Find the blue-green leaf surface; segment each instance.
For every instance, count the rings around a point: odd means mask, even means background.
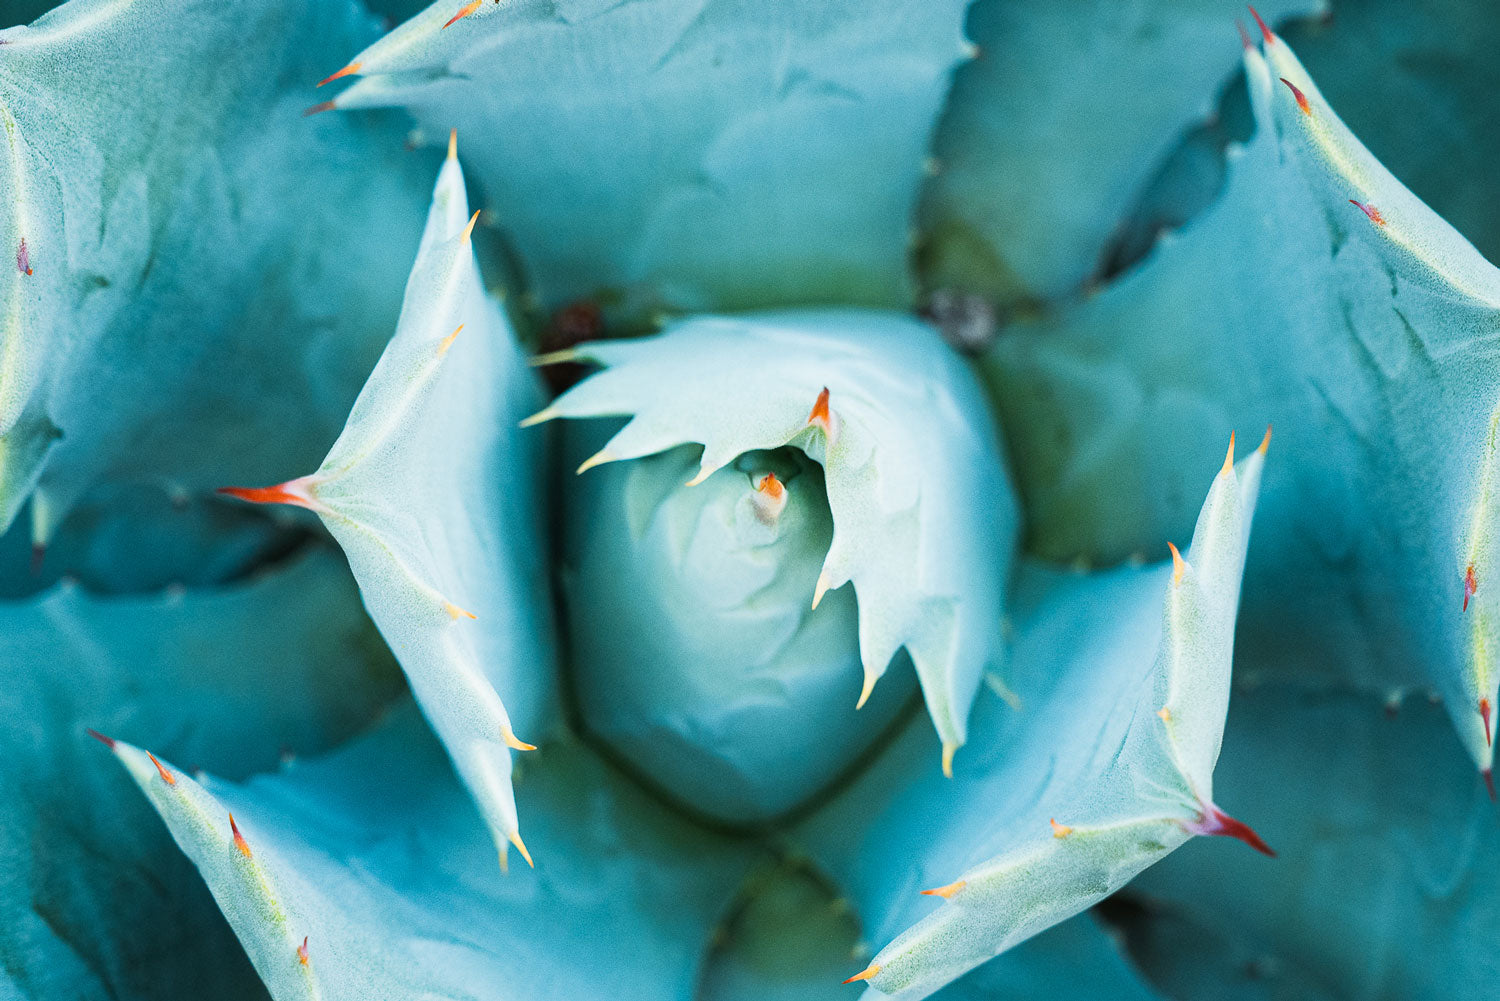
[[[968,0],[875,0],[769,4],[752,0],[576,0],[491,3],[441,0],[362,52],[345,54],[361,80],[333,99],[338,108],[399,106],[411,110],[433,143],[457,126],[487,208],[512,235],[542,301],[550,307],[587,297],[628,325],[650,320],[654,312],[740,309],[802,303],[903,304],[910,294],[906,263],[911,217],[929,140],[953,67],[964,58],[963,16]]]
[[[1500,273],[1388,173],[1341,123],[1283,40],[1246,53],[1258,132],[1233,161],[1222,200],[1138,269],[1096,297],[1000,337],[987,365],[1029,508],[1032,545],[1053,557],[1115,561],[1183,529],[1192,511],[1180,457],[1211,455],[1225,429],[1249,432],[1270,419],[1286,454],[1267,481],[1263,525],[1249,563],[1241,648],[1248,673],[1343,679],[1381,692],[1423,684],[1442,692],[1471,756],[1487,771],[1494,757],[1487,728],[1500,678],[1493,655],[1500,614],[1493,487],[1500,394]]]
[[[1186,130],[1211,115],[1217,89],[1237,67],[1240,48],[1233,21],[1246,13],[1238,0],[1060,0],[1019,3],[1008,0],[979,0],[969,13],[968,30],[982,56],[960,70],[935,138],[936,175],[923,197],[921,267],[923,284],[984,293],[1007,306],[1052,299],[1072,293],[1099,269],[1106,246],[1157,167]],[[1270,20],[1321,10],[1323,0],[1274,0],[1259,7]]]
[[[427,226],[409,279],[396,332],[355,403],[344,430],[315,472],[270,488],[226,490],[247,500],[291,504],[314,510],[344,549],[372,616],[401,662],[416,696],[491,828],[502,862],[512,844],[525,854],[511,787],[512,750],[529,750],[516,731],[538,738],[555,722],[555,661],[550,588],[543,559],[544,435],[521,433],[516,424],[540,402],[540,387],[521,354],[501,306],[483,292],[471,240],[473,224],[453,140],[436,184]]]
[[[207,777],[197,782],[164,759],[169,785],[144,752],[121,742],[115,751],[200,871],[276,1001],[316,998],[326,1001],[430,1001],[434,999],[573,1001],[596,997],[690,1001],[708,937],[755,858],[755,852],[693,826],[630,785],[581,746],[559,742],[541,750],[517,792],[539,842],[549,845],[535,870],[499,871],[487,828],[414,711],[399,712],[377,733],[319,762],[240,786]]]
[[[1015,615],[1017,635],[1009,681],[1014,708],[993,697],[979,700],[973,724],[974,759],[951,783],[927,780],[917,760],[911,730],[854,784],[801,828],[800,841],[854,901],[871,940],[889,942],[855,978],[868,981],[872,997],[924,998],[975,967],[1098,901],[1196,833],[1234,833],[1255,844],[1255,836],[1215,807],[1213,773],[1228,699],[1234,622],[1241,568],[1263,460],[1260,450],[1215,477],[1185,562],[1092,575],[1074,575],[1034,566],[1023,567]],[[935,910],[917,893],[925,888],[941,900]]]
[[[826,592],[852,582],[859,606],[859,644],[865,679],[858,706],[903,646],[911,656],[949,769],[954,750],[965,742],[968,712],[985,670],[998,668],[1002,657],[1001,616],[1018,521],[999,443],[987,426],[982,394],[967,366],[943,344],[935,330],[906,315],[862,310],[823,310],[690,319],[653,338],[590,343],[546,357],[542,362],[589,361],[605,367],[527,421],[618,415],[633,418],[579,472],[600,463],[640,458],[689,442],[704,446],[693,486],[748,452],[794,445],[823,466],[833,536],[809,600],[815,609]]]
[[[289,463],[312,462],[334,435],[396,313],[405,259],[419,234],[424,164],[403,151],[395,121],[349,116],[301,117],[315,98],[310,78],[327,59],[370,38],[374,21],[352,0],[246,0],[231,5],[185,0],[70,0],[28,26],[0,27],[0,380],[0,527],[7,527],[33,490],[33,533],[44,542],[84,491],[101,479],[159,478],[188,491],[270,476]]]
[[[1495,807],[1476,783],[1440,706],[1415,698],[1393,710],[1380,698],[1344,691],[1319,692],[1279,683],[1236,693],[1219,774],[1281,853],[1274,871],[1238,854],[1213,852],[1210,845],[1192,845],[1144,875],[1130,890],[1154,913],[1168,915],[1181,936],[1171,947],[1142,953],[1145,968],[1174,997],[1203,973],[1217,975],[1217,996],[1232,998],[1387,1001],[1430,1001],[1487,996],[1500,981],[1500,956],[1493,947],[1500,920],[1500,837]],[[1235,967],[1234,956],[1248,957],[1254,965]]]
[[[279,757],[315,753],[352,735],[401,692],[400,675],[363,611],[341,558],[324,551],[255,581],[220,590],[119,599],[94,598],[75,587],[58,587],[30,601],[0,604],[0,756],[0,944],[0,996],[49,1001],[56,999],[179,1001],[186,997],[252,998],[265,996],[192,869],[181,862],[157,821],[116,773],[84,727],[138,740],[152,739],[173,759],[238,777],[275,766]]]

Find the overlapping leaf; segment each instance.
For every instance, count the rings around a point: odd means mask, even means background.
[[[515,736],[518,728],[538,737],[553,723],[555,685],[550,593],[543,560],[541,436],[522,434],[515,425],[539,401],[540,389],[525,363],[500,305],[485,294],[474,259],[467,199],[454,143],[450,142],[396,331],[350,413],[346,427],[316,472],[271,488],[226,490],[249,501],[293,504],[314,510],[345,550],[373,617],[405,669],[418,701],[443,742],[492,831],[503,862],[512,843],[524,853],[511,786],[512,750],[532,749]],[[501,692],[515,709],[514,719],[502,701]]]
[[[960,69],[934,144],[939,171],[922,200],[922,280],[928,287],[956,287],[986,294],[1008,307],[1070,295],[1097,271],[1107,244],[1154,171],[1186,130],[1209,116],[1216,90],[1238,65],[1233,19],[1245,10],[1236,0],[1172,0],[1140,3],[1094,0],[1018,3],[1007,0],[979,0],[970,13],[968,29],[983,56]],[[1271,20],[1321,10],[1323,0],[1280,0],[1260,7]]]
[[[535,291],[549,307],[589,297],[627,325],[648,322],[659,309],[690,312],[821,302],[896,306],[909,298],[906,256],[911,216],[931,133],[954,66],[965,56],[961,27],[967,0],[839,0],[814,4],[770,4],[731,0],[589,0],[439,1],[356,56],[343,71],[365,77],[333,100],[337,108],[404,106],[413,113],[435,143],[454,126],[464,135],[472,171],[529,268]]]
[[[833,310],[694,318],[651,338],[586,344],[542,359],[547,362],[585,360],[606,368],[563,395],[527,423],[562,417],[632,416],[632,420],[579,470],[603,462],[639,458],[691,441],[704,446],[695,485],[745,452],[793,444],[822,465],[833,522],[833,538],[811,598],[814,608],[825,592],[852,581],[860,608],[859,641],[865,679],[860,705],[903,646],[914,661],[932,719],[943,744],[945,772],[957,747],[965,743],[968,712],[984,671],[998,666],[1002,656],[1000,625],[1018,518],[999,445],[985,423],[984,402],[972,375],[930,328],[906,316],[869,311]]]
[[[1185,562],[1080,577],[1030,566],[1021,577],[1011,681],[1018,708],[982,699],[974,719],[975,759],[953,784],[926,781],[914,758],[912,732],[800,832],[810,852],[851,895],[871,939],[894,937],[854,979],[867,981],[875,996],[922,999],[987,960],[1091,905],[1196,834],[1232,834],[1264,849],[1255,834],[1214,805],[1213,773],[1228,701],[1234,624],[1241,570],[1264,459],[1259,449],[1233,469],[1226,466],[1214,479]],[[924,887],[945,901],[933,912],[916,894]]]
[[[166,759],[159,770],[145,752],[121,742],[114,751],[194,861],[276,1001],[317,998],[327,1001],[411,1001],[455,997],[484,1001],[568,1001],[601,996],[690,1001],[706,939],[756,855],[675,817],[610,771],[582,747],[556,743],[539,753],[544,762],[518,786],[522,801],[548,851],[536,870],[500,874],[483,824],[414,713],[408,710],[371,737],[315,764],[239,786],[208,778],[196,782]]]
[[[1138,270],[1094,298],[1035,325],[1017,327],[999,340],[987,365],[1030,508],[1033,545],[1053,557],[1115,561],[1185,526],[1190,492],[1178,469],[1182,455],[1209,454],[1222,430],[1272,419],[1287,456],[1267,483],[1265,524],[1250,562],[1242,646],[1251,672],[1344,679],[1380,691],[1425,683],[1443,693],[1470,754],[1487,771],[1493,756],[1489,723],[1500,677],[1493,654],[1500,613],[1492,489],[1500,380],[1500,274],[1385,170],[1344,127],[1282,40],[1246,53],[1258,127],[1254,140],[1232,162],[1228,188],[1218,204]]]
[[[313,89],[303,81],[334,54],[371,37],[373,21],[349,0],[250,0],[230,6],[185,0],[70,0],[28,26],[0,27],[0,411],[0,528],[7,527],[33,490],[34,533],[44,542],[83,492],[100,479],[159,478],[189,492],[241,477],[260,478],[289,463],[310,462],[333,436],[396,311],[404,248],[414,245],[420,228],[421,166],[400,150],[400,131],[371,117],[301,119]]]
[[[177,760],[239,776],[275,766],[279,757],[317,752],[353,734],[401,692],[399,673],[364,614],[340,558],[324,551],[254,582],[211,592],[191,590],[182,595],[103,599],[63,586],[25,603],[0,604],[0,710],[7,722],[0,734],[0,801],[0,993],[8,997],[108,999],[254,998],[265,996],[195,874],[176,854],[157,821],[84,733],[87,726],[137,739],[151,738]]]

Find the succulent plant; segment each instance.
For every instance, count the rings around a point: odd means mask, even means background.
[[[1228,0],[882,0],[791,5],[692,0],[240,0],[71,0],[0,8],[0,201],[0,739],[0,996],[34,999],[820,999],[825,997],[1156,1001],[1483,997],[1498,977],[1493,732],[1500,695],[1497,513],[1500,275],[1480,254],[1500,247],[1487,185],[1496,10],[1471,0],[1268,3],[1237,36]]]

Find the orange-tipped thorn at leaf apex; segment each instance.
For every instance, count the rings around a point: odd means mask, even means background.
[[[1061,824],[1053,818],[1048,820],[1052,830],[1053,837],[1057,839],[1062,839],[1067,837],[1073,830],[1070,826]]]
[[[176,779],[171,772],[167,770],[155,756],[148,751],[147,756],[156,768],[161,778],[168,786],[176,786]]]
[[[438,353],[440,357],[446,354],[455,341],[458,335],[462,330],[465,325],[461,324],[439,344]]]
[[[466,244],[470,241],[474,227],[482,210],[476,210],[471,217],[461,236],[461,242]]]
[[[447,160],[456,160],[457,156],[457,128],[450,128],[450,133],[447,150]]]
[[[1266,431],[1261,442],[1257,448],[1258,452],[1263,455],[1267,453],[1272,436],[1272,426],[1268,424]]]
[[[519,851],[527,863],[529,867],[535,868],[533,860],[518,831],[510,832],[509,840]]]
[[[1257,851],[1274,858],[1276,854],[1251,827],[1226,814],[1215,806],[1209,805],[1195,824],[1185,825],[1192,834],[1233,837],[1244,842]]]
[[[1174,586],[1179,585],[1181,581],[1186,564],[1177,548],[1170,540],[1168,544],[1171,554],[1173,562],[1173,569],[1172,582]]]
[[[1169,708],[1164,706],[1156,712],[1158,716],[1164,723],[1169,723],[1173,720]]]
[[[91,728],[85,728],[87,734],[102,743],[108,748],[113,751],[117,745],[115,740]]]
[[[842,982],[846,984],[862,981],[868,981],[879,975],[882,968],[879,964],[873,963],[865,969]]]
[[[443,25],[443,30],[460,20],[470,15],[481,6],[482,0],[471,0],[466,4],[453,16]]]
[[[1275,40],[1275,35],[1262,18],[1254,6],[1249,6],[1249,10],[1260,29],[1264,40],[1266,44],[1274,44]]]
[[[452,620],[457,620],[461,618],[466,618],[472,620],[478,619],[476,615],[451,602],[445,602],[444,610]]]
[[[1492,745],[1492,736],[1491,723],[1492,709],[1491,704],[1488,698],[1481,698],[1478,703],[1478,710],[1484,725],[1487,746]]]
[[[1234,468],[1235,446],[1235,432],[1231,430],[1229,445],[1224,464],[1221,470],[1222,473],[1232,473]]]
[[[536,750],[536,746],[525,742],[518,739],[510,728],[506,727],[502,732],[502,739],[505,744],[512,749],[519,751],[531,751]]]
[[[785,487],[774,473],[767,473],[757,484],[755,489],[759,492],[766,495],[772,499],[780,499],[785,494]]]
[[[950,899],[965,887],[967,883],[963,878],[952,883],[942,886],[930,889],[920,891],[921,895],[936,896],[945,899]]]
[[[1311,106],[1306,96],[1301,90],[1288,80],[1284,78],[1280,78],[1282,83],[1290,89],[1299,108],[1304,115],[1311,115]]]
[[[362,65],[359,61],[351,63],[319,82],[316,86],[321,87],[333,81],[359,72]]]
[[[253,854],[248,843],[243,837],[231,812],[229,816],[234,847],[246,858],[253,858]]]
[[[304,507],[311,510],[316,508],[311,494],[312,482],[311,477],[302,477],[272,486],[260,488],[228,487],[218,488],[217,493],[253,503],[263,504],[274,503]]]
[[[953,776],[953,763],[956,752],[960,745],[956,743],[948,742],[944,742],[942,748],[942,770],[945,777],[951,779]]]
[[[832,411],[830,407],[830,390],[825,385],[818,395],[806,421],[807,425],[819,427],[823,432],[830,448],[831,448],[837,436],[837,429]]]
[[[303,941],[297,950],[298,961],[301,966],[306,967],[309,963],[308,938],[306,935]]]

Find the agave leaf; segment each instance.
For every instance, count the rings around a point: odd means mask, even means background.
[[[956,287],[985,294],[1008,306],[1060,297],[1076,290],[1100,267],[1102,254],[1133,201],[1184,131],[1211,115],[1214,90],[1237,68],[1239,47],[1231,22],[1244,9],[1237,0],[1169,0],[1124,4],[1108,0],[1016,3],[1005,0],[979,0],[969,14],[968,31],[984,56],[959,70],[933,146],[940,170],[922,198],[920,270],[927,288]],[[1271,20],[1324,10],[1324,0],[1278,0],[1260,5]]]
[[[917,680],[905,657],[858,713],[849,711],[861,686],[857,607],[851,588],[829,593],[815,610],[809,603],[834,531],[821,467],[797,450],[747,453],[692,488],[684,485],[700,468],[702,447],[685,445],[630,462],[608,463],[565,487],[559,578],[566,602],[568,676],[584,730],[687,809],[731,824],[762,824],[812,802],[846,773],[910,704]],[[603,446],[620,421],[571,421],[563,430],[575,463]]]
[[[276,1001],[446,998],[566,1001],[606,995],[687,1001],[692,996],[699,952],[754,858],[752,852],[676,817],[610,772],[581,746],[559,743],[544,750],[545,763],[519,785],[522,802],[550,850],[537,871],[500,874],[484,826],[414,712],[406,711],[369,738],[315,764],[239,786],[206,777],[198,783],[164,759],[160,772],[145,752],[120,742],[114,751],[161,815],[184,852],[194,861]]]
[[[35,550],[27,527],[19,523],[0,537],[0,599],[14,600],[36,594],[67,578],[94,594],[138,594],[156,592],[168,587],[209,587],[238,580],[277,560],[286,558],[311,540],[308,532],[300,527],[212,496],[172,496],[157,486],[145,484],[105,484],[88,493],[59,527],[48,548]]]
[[[396,311],[401,256],[388,249],[414,244],[420,228],[420,166],[402,152],[394,122],[333,116],[302,120],[312,89],[300,82],[333,53],[371,37],[374,23],[355,3],[314,0],[253,0],[228,6],[181,0],[70,0],[28,26],[0,29],[0,425],[0,530],[35,490],[33,534],[43,543],[86,489],[100,479],[161,478],[186,492],[312,460],[333,436]]]
[[[551,608],[542,541],[541,438],[521,434],[515,423],[540,400],[540,388],[521,355],[501,306],[484,294],[471,244],[472,224],[455,144],[450,142],[396,331],[350,413],[345,429],[315,473],[270,488],[226,490],[249,501],[298,505],[315,511],[343,547],[373,617],[405,669],[418,700],[474,796],[504,858],[510,844],[522,847],[511,784],[511,751],[533,749],[516,737],[517,728],[538,737],[556,714]],[[513,718],[499,692],[516,708]]]
[[[1038,1001],[1160,1001],[1165,996],[1157,994],[1122,954],[1120,947],[1089,913],[1081,914],[1062,922],[979,967],[938,992],[934,1001],[994,1001],[999,998],[1034,999]]]
[[[1491,96],[1500,91],[1500,67],[1491,56],[1500,44],[1500,6],[1466,0],[1429,0],[1411,4],[1398,0],[1365,0],[1337,5],[1336,19],[1289,23],[1283,33],[1332,106],[1371,152],[1433,209],[1466,236],[1490,261],[1500,257],[1500,206],[1489,179],[1492,164],[1500,157],[1500,112]]]
[[[652,338],[587,344],[541,359],[546,362],[584,360],[606,366],[529,420],[630,415],[633,419],[586,465],[645,456],[691,441],[704,446],[695,485],[745,452],[793,444],[822,465],[834,525],[832,541],[811,598],[814,609],[826,591],[852,581],[860,607],[859,641],[865,679],[860,705],[903,645],[912,658],[949,767],[953,751],[965,742],[968,713],[984,670],[998,667],[1002,654],[999,628],[1018,519],[999,444],[984,426],[983,399],[967,367],[945,347],[934,330],[909,317],[872,311],[832,310],[692,318]]]
[[[400,106],[410,110],[434,142],[456,126],[472,151],[471,170],[527,262],[541,300],[552,307],[580,299],[594,299],[627,326],[649,322],[657,311],[696,312],[819,302],[899,306],[911,296],[906,267],[910,220],[931,132],[954,65],[965,57],[961,26],[967,0],[841,0],[816,4],[773,4],[694,0],[580,0],[440,1],[361,52],[341,72],[365,77],[332,100],[340,108]]]
[[[1464,742],[1484,771],[1494,759],[1487,722],[1500,678],[1491,654],[1500,622],[1500,588],[1485,586],[1496,567],[1492,488],[1500,378],[1495,362],[1500,324],[1500,273],[1390,175],[1347,131],[1281,39],[1246,54],[1259,131],[1234,162],[1222,201],[1136,273],[1051,320],[1019,327],[996,343],[987,365],[1033,512],[1032,542],[1049,556],[1112,561],[1180,529],[1187,514],[1178,456],[1208,452],[1212,435],[1270,417],[1289,455],[1267,487],[1268,525],[1250,562],[1242,648],[1251,671],[1306,678],[1341,678],[1378,690],[1430,683],[1445,695]]]
[[[1265,850],[1253,832],[1214,806],[1213,775],[1227,702],[1240,573],[1264,457],[1259,448],[1232,470],[1227,461],[1209,491],[1185,561],[1083,577],[1028,565],[1021,578],[1010,684],[1019,709],[982,699],[974,714],[975,760],[952,785],[927,781],[915,762],[912,732],[800,832],[809,852],[849,891],[872,939],[896,936],[855,979],[868,981],[874,996],[920,999],[984,962],[1098,901],[1195,834],[1231,834]],[[945,902],[934,912],[916,894],[922,887]]]
[[[1379,698],[1345,691],[1310,692],[1300,686],[1266,685],[1236,694],[1220,773],[1282,851],[1273,880],[1241,858],[1192,846],[1143,876],[1130,890],[1147,905],[1146,922],[1157,912],[1174,917],[1195,946],[1141,954],[1146,971],[1170,992],[1200,971],[1224,971],[1216,997],[1439,999],[1484,995],[1500,976],[1500,961],[1489,944],[1500,921],[1500,836],[1494,808],[1476,784],[1440,707],[1418,698],[1394,711]],[[1232,969],[1225,958],[1236,953],[1253,957],[1259,983],[1247,983],[1243,967]]]
[[[251,998],[264,995],[212,902],[135,794],[118,781],[83,727],[138,738],[152,734],[175,759],[238,776],[275,766],[278,756],[321,751],[357,731],[401,692],[399,673],[365,616],[339,557],[322,551],[254,582],[214,591],[106,600],[63,586],[27,602],[0,604],[0,738],[0,802],[0,979],[21,997],[109,999]]]

